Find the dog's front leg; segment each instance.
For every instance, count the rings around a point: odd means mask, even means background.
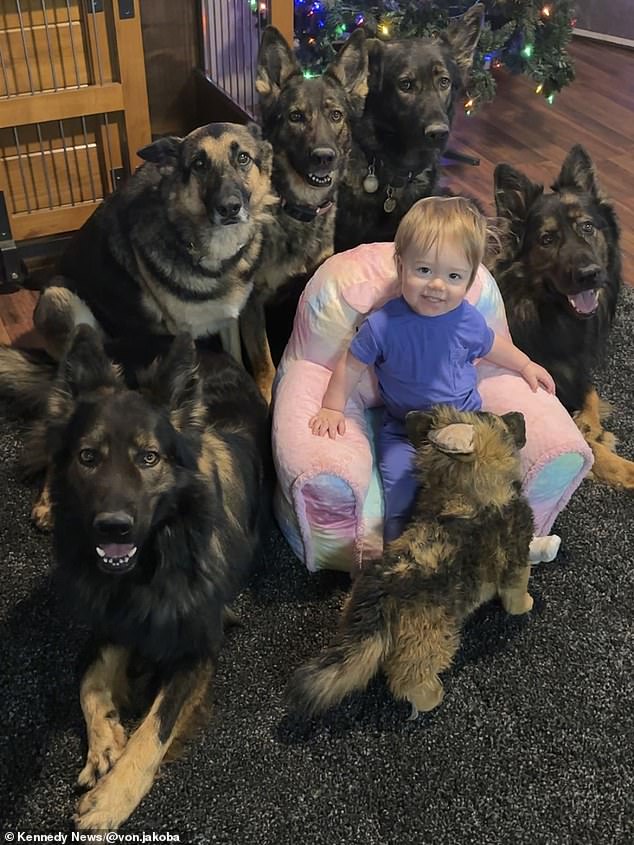
[[[530,565],[528,564],[518,569],[514,569],[510,572],[505,572],[500,579],[498,587],[498,593],[504,608],[506,612],[512,615],[519,615],[529,612],[533,606],[533,600],[527,590],[530,573]]]
[[[272,393],[272,386],[276,371],[272,359],[266,331],[266,325],[264,303],[258,291],[254,290],[240,316],[240,327],[248,358],[257,385],[266,402],[270,405]]]
[[[114,765],[123,752],[126,742],[126,733],[119,720],[118,707],[127,697],[127,677],[126,673],[129,655],[126,649],[110,645],[102,648],[94,662],[89,667],[82,680],[80,691],[80,701],[87,728],[88,748],[86,763],[78,778],[78,784],[83,787],[93,787],[99,778],[105,775]]]
[[[213,673],[213,663],[209,661],[172,673],[164,682],[149,711],[137,729],[129,738],[124,751],[113,768],[80,800],[74,820],[78,829],[91,830],[115,830],[128,818],[151,788],[159,767],[170,747],[178,738],[182,737],[196,712],[202,708]]]

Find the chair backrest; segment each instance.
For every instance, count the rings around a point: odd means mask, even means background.
[[[278,369],[278,378],[283,377],[285,365],[296,359],[308,360],[332,369],[366,315],[400,294],[394,259],[393,243],[366,244],[333,256],[324,262],[309,281],[299,301],[295,317],[293,331]],[[496,333],[508,335],[508,328],[502,298],[494,279],[485,267],[481,266],[467,297],[484,315],[489,325]],[[358,390],[364,404],[369,407],[380,404],[374,373],[370,370],[361,380]]]

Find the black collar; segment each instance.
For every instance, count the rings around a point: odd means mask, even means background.
[[[281,202],[281,208],[290,216],[299,221],[307,223],[312,222],[315,218],[328,212],[334,205],[333,201],[329,199],[320,205],[316,207],[309,206],[296,203],[292,203],[282,197]]]

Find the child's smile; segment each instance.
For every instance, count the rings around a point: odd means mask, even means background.
[[[447,241],[441,244],[436,244],[422,256],[413,244],[402,256],[397,257],[397,264],[403,297],[412,310],[423,316],[439,316],[455,309],[461,304],[467,291],[472,274],[472,270],[464,251],[460,245],[452,241]]]

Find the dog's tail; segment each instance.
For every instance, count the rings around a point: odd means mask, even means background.
[[[44,352],[39,350],[27,351],[6,347],[0,347],[0,398],[6,401],[10,412],[20,416],[37,417],[43,415],[46,406],[49,390],[57,371],[57,363]]]
[[[384,632],[377,632],[359,640],[349,639],[345,634],[343,639],[326,649],[319,655],[299,668],[291,677],[287,689],[287,702],[292,709],[311,715],[318,713],[339,702],[351,692],[363,690],[378,670],[387,648]]]

